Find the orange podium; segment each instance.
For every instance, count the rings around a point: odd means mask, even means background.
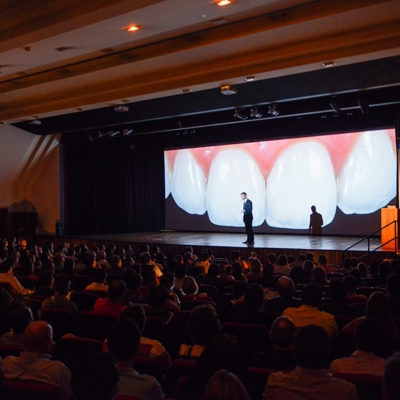
[[[399,209],[394,206],[390,206],[381,209],[381,242],[383,251],[395,251],[399,249],[398,244],[398,222],[393,222],[398,220]]]

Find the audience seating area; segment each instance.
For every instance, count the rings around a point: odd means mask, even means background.
[[[136,371],[154,376],[161,384],[167,398],[180,400],[180,387],[197,373],[200,358],[180,353],[181,344],[192,346],[197,344],[189,327],[191,316],[198,307],[206,305],[215,309],[220,322],[219,331],[233,337],[238,346],[241,366],[236,372],[253,400],[261,400],[269,375],[275,370],[252,364],[256,353],[270,351],[274,347],[269,332],[273,323],[285,310],[269,309],[270,299],[287,296],[301,300],[306,284],[313,283],[321,289],[322,297],[318,308],[333,313],[339,331],[330,343],[330,361],[340,357],[348,357],[356,348],[354,337],[345,327],[358,318],[365,316],[369,299],[377,292],[385,294],[391,309],[385,311],[393,323],[393,330],[391,353],[399,350],[400,312],[398,279],[393,279],[393,287],[388,286],[389,278],[400,274],[400,264],[395,260],[368,265],[347,259],[343,265],[332,266],[337,272],[326,272],[324,263],[309,254],[286,260],[293,272],[296,267],[302,269],[302,278],[289,273],[293,287],[291,293],[281,291],[278,257],[271,254],[267,260],[258,260],[256,255],[247,260],[227,251],[225,260],[216,262],[210,252],[198,258],[189,246],[182,254],[165,254],[158,248],[150,249],[146,246],[137,253],[131,247],[101,246],[89,250],[85,245],[76,246],[72,243],[65,243],[63,247],[55,248],[50,242],[43,246],[32,245],[29,249],[21,249],[17,241],[6,247],[3,241],[2,260],[13,259],[13,273],[23,287],[30,290],[29,294],[20,295],[10,283],[0,281],[0,287],[10,294],[13,303],[1,306],[2,319],[9,322],[11,310],[22,305],[30,307],[34,319],[46,321],[53,327],[55,344],[53,358],[62,362],[73,372],[76,363],[87,356],[107,351],[106,341],[110,328],[119,319],[118,315],[97,310],[98,299],[111,299],[111,290],[90,290],[87,286],[94,283],[110,288],[113,281],[124,281],[124,294],[114,301],[122,303],[124,309],[133,304],[141,304],[146,316],[142,337],[160,341],[173,361],[165,368],[160,366],[155,357],[147,354],[139,354],[134,363]],[[2,387],[3,398],[12,399],[24,398],[46,400],[55,400],[61,398],[55,387],[43,383],[4,380]],[[337,374],[339,377],[355,384],[360,399],[382,400],[382,376],[350,373]],[[68,280],[68,292],[63,298],[75,305],[76,310],[59,307],[60,302],[50,308],[42,308],[43,303],[53,296],[59,277]],[[1,358],[21,353],[22,347],[14,344],[4,344],[0,343]],[[105,271],[105,280],[99,280],[95,275],[98,270]],[[44,274],[50,275],[50,284],[45,284]],[[40,294],[44,286],[50,291],[48,295]],[[311,263],[311,271],[303,266],[307,262]],[[187,279],[189,270],[193,273],[191,282]],[[120,395],[119,400],[136,398]],[[343,292],[338,295],[335,291],[337,285]],[[147,274],[142,276],[140,271],[146,267]],[[255,297],[259,290],[261,294],[261,301]],[[199,344],[205,349],[210,342]],[[3,328],[2,335],[8,331],[9,326]],[[355,281],[355,291],[350,287]],[[154,276],[148,275],[149,267]]]

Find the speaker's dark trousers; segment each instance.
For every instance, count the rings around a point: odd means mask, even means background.
[[[247,241],[250,242],[254,242],[254,237],[252,225],[253,217],[252,213],[247,215],[244,215],[243,218],[245,225],[247,236]]]

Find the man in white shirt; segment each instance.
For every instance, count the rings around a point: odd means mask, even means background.
[[[23,341],[24,343],[24,350],[19,357],[11,356],[7,357],[2,361],[6,379],[11,379],[29,381],[35,381],[50,384],[59,388],[64,400],[69,400],[72,394],[71,385],[71,375],[70,371],[62,362],[51,360],[51,353],[53,346],[53,329],[46,321],[34,321],[29,324],[24,333]]]
[[[13,263],[10,259],[7,259],[1,263],[0,264],[0,283],[8,283],[14,291],[16,294],[23,295],[27,295],[31,293],[32,292],[28,289],[24,288],[16,277],[14,276],[13,271],[14,264]]]
[[[302,301],[302,305],[299,307],[290,307],[284,310],[283,314],[289,317],[293,322],[296,328],[303,327],[310,324],[314,324],[320,326],[325,329],[330,339],[335,338],[338,330],[335,318],[332,314],[322,311],[318,309],[322,296],[322,291],[317,285],[310,283],[303,288]]]
[[[329,340],[325,330],[319,326],[313,325],[309,325],[300,329],[296,335],[295,340],[295,353],[298,366],[292,371],[288,373],[280,372],[271,373],[268,378],[267,384],[263,396],[263,400],[322,400],[326,399],[333,400],[358,400],[356,388],[353,384],[341,379],[335,378],[326,368],[329,357]]]
[[[384,371],[385,359],[378,357],[374,354],[378,349],[383,335],[381,324],[377,320],[371,319],[365,319],[359,323],[356,329],[355,336],[356,346],[357,350],[348,357],[337,359],[331,363],[330,370],[334,375],[345,374],[362,374],[375,375],[383,377]]]
[[[138,352],[140,343],[140,333],[136,324],[131,319],[125,319],[115,324],[110,328],[107,345],[112,355],[117,361],[116,365],[119,371],[119,388],[118,393],[124,395],[136,397],[142,400],[163,400],[165,397],[160,384],[153,376],[145,374],[141,374],[131,367]]]

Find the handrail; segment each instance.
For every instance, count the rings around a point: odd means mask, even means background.
[[[395,240],[395,251],[397,254],[397,239],[399,239],[398,232],[397,223],[398,225],[398,220],[393,220],[393,221],[373,232],[365,236],[353,244],[342,251],[342,261],[344,261],[345,253],[347,252],[354,247],[359,244],[366,240],[368,241],[368,249],[367,253],[358,258],[360,259],[364,258],[366,256],[370,257],[370,254],[376,251],[394,240]],[[370,241],[371,237],[372,237],[379,232],[393,224],[395,224],[395,236],[391,239],[385,243],[379,246],[372,250],[370,248]]]

